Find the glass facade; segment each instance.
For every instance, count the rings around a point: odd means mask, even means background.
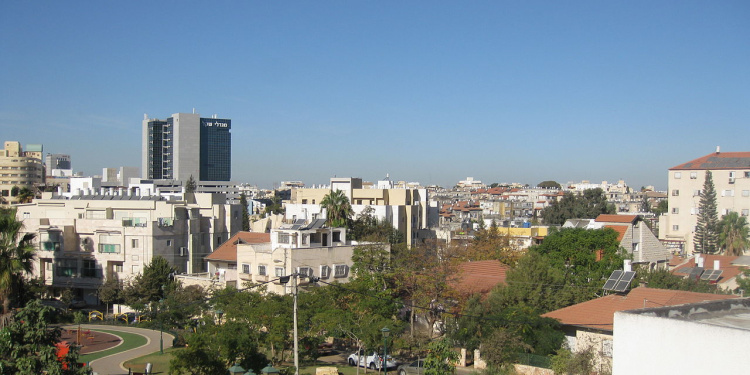
[[[200,151],[200,181],[230,181],[231,177],[231,120],[227,119],[221,119],[201,118]]]
[[[172,120],[170,117],[168,121],[156,120],[148,122],[148,164],[147,179],[168,179],[172,178],[171,170],[167,167],[171,165],[171,153],[165,151],[167,144],[171,149],[171,124]]]

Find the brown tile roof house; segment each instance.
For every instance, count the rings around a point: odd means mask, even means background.
[[[613,328],[614,313],[618,311],[631,310],[648,307],[671,306],[713,300],[736,298],[738,296],[702,293],[674,290],[658,289],[643,287],[638,287],[625,294],[613,294],[602,297],[543,314],[542,316],[557,319],[564,325],[579,327],[601,331],[612,332]]]
[[[600,214],[595,220],[596,222],[617,223],[630,224],[634,224],[638,217],[637,215],[622,215],[604,214]]]
[[[496,260],[487,260],[485,261],[475,261],[462,263],[459,265],[456,277],[452,283],[453,288],[461,294],[472,295],[477,293],[486,294],[490,292],[495,286],[505,283],[506,273],[510,267]]]
[[[718,260],[719,269],[723,270],[716,283],[726,289],[733,289],[737,287],[735,277],[748,267],[742,265],[732,264],[741,257],[735,256],[713,255],[704,254],[700,254],[704,270],[713,270]],[[696,257],[690,257],[689,259],[679,258],[683,261],[671,271],[678,276],[682,276],[687,277],[696,266]]]
[[[243,232],[241,231],[233,236],[213,252],[206,257],[206,260],[234,262],[236,263],[237,259],[237,243],[271,243],[270,233],[248,232]]]
[[[612,229],[618,233],[618,239],[620,246],[630,253],[634,264],[640,264],[647,265],[651,268],[667,268],[671,253],[658,239],[638,215],[611,215],[601,214],[594,221]]]
[[[717,153],[712,153],[704,156],[668,169],[671,170],[698,170],[743,169],[750,168],[750,152],[723,152],[719,153],[717,149]]]

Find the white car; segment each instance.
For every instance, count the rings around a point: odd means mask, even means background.
[[[377,369],[381,369],[382,365],[382,356],[376,352],[372,352],[372,354],[366,356],[362,350],[358,353],[353,353],[348,357],[347,362],[352,366],[356,366],[357,364],[361,367],[367,367],[374,370]],[[386,362],[386,369],[396,368],[399,364],[388,354]]]

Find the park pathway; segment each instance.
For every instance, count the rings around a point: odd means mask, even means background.
[[[156,352],[160,350],[160,331],[124,326],[100,325],[95,325],[87,324],[85,327],[92,330],[98,329],[112,331],[117,331],[137,334],[147,338],[147,343],[140,347],[117,353],[91,361],[89,366],[99,375],[128,375],[128,370],[121,366],[125,361]],[[163,333],[164,350],[172,346],[173,338],[172,334]]]

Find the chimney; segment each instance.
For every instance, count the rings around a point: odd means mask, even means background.
[[[720,146],[717,146],[716,148],[716,152],[714,153],[719,154],[720,152]]]
[[[624,271],[626,272],[630,272],[632,271],[631,260],[625,259],[624,262]]]
[[[720,260],[714,260],[714,270],[719,270],[720,268]]]

